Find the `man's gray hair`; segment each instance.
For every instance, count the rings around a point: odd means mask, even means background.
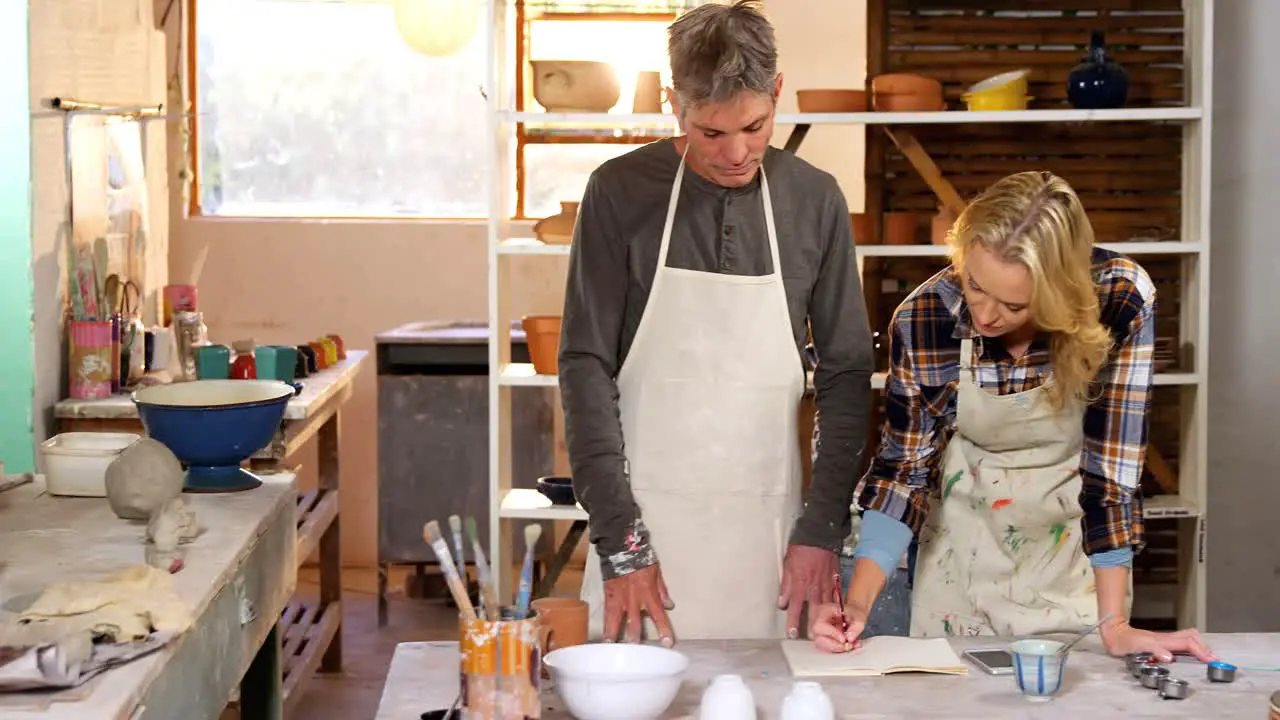
[[[674,88],[682,111],[710,102],[715,103],[730,100],[743,90],[772,96],[777,72],[777,53],[773,27],[757,7],[756,0],[737,0],[731,4],[711,3],[698,6],[681,16],[670,26],[668,48]]]

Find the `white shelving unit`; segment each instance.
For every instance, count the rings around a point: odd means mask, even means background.
[[[1208,358],[1209,203],[1211,142],[1212,0],[1186,0],[1186,59],[1189,107],[1104,110],[1037,110],[994,112],[779,114],[777,125],[820,125],[1132,122],[1169,121],[1183,124],[1183,205],[1180,242],[1130,242],[1107,246],[1133,256],[1180,256],[1183,268],[1183,296],[1180,300],[1182,341],[1190,346],[1190,371],[1157,374],[1155,385],[1180,388],[1183,412],[1180,454],[1180,495],[1147,498],[1146,517],[1150,520],[1175,518],[1179,525],[1179,568],[1182,581],[1175,596],[1159,600],[1170,604],[1181,626],[1205,626],[1204,520],[1207,462],[1206,406]],[[510,326],[517,319],[504,292],[509,285],[512,258],[522,256],[566,256],[570,251],[567,245],[548,245],[513,232],[507,213],[514,188],[513,142],[516,124],[613,126],[633,131],[638,127],[666,128],[675,124],[674,116],[663,114],[604,114],[516,112],[510,77],[514,15],[511,0],[489,0],[490,60],[487,93],[493,137],[488,230],[488,273],[490,345],[490,437],[491,559],[502,595],[511,592],[513,560],[524,552],[513,543],[511,519],[586,520],[581,508],[554,507],[535,490],[511,489],[511,392],[521,387],[558,387],[557,377],[537,374],[531,365],[510,362]],[[862,257],[941,257],[945,252],[942,247],[877,245],[856,248],[860,267]],[[885,386],[883,373],[872,378],[876,389]]]

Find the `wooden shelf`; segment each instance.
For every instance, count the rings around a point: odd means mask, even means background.
[[[1132,241],[1134,242],[1100,243],[1101,247],[1127,255],[1192,254],[1198,254],[1204,251],[1204,245],[1196,242],[1152,241]],[[856,248],[857,255],[864,257],[891,258],[926,257],[946,257],[949,247],[937,245],[863,245]]]
[[[580,505],[570,506],[555,506],[538,490],[515,488],[505,492],[502,496],[499,508],[499,517],[506,519],[551,520],[588,520],[588,515]]]
[[[278,631],[282,645],[284,713],[287,718],[301,699],[307,683],[315,673],[325,652],[339,629],[341,616],[341,604],[335,601],[327,604],[321,609],[319,604],[312,601],[295,599],[285,609],[281,616]]]
[[[571,245],[565,244],[546,244],[534,238],[512,238],[498,243],[497,254],[502,255],[553,255],[562,256],[570,254]]]
[[[776,125],[852,125],[1004,123],[1197,121],[1203,117],[1203,109],[1196,107],[1149,107],[1108,110],[1053,109],[974,112],[960,110],[935,112],[792,113],[781,113],[776,116]],[[506,111],[500,114],[506,122],[560,124],[567,130],[575,126],[615,126],[629,130],[663,127],[677,123],[674,114],[559,113]]]
[[[337,490],[316,489],[298,497],[297,502],[297,526],[296,559],[300,567],[316,550],[322,536],[339,514],[339,498]]]
[[[1100,243],[1101,247],[1127,255],[1186,255],[1203,253],[1205,247],[1202,243],[1169,241],[1134,241],[1115,243]],[[856,247],[857,256],[882,258],[945,257],[948,250],[947,246],[931,245],[861,245]],[[571,244],[546,244],[534,238],[510,238],[498,244],[497,252],[501,255],[550,255],[561,256],[570,254]]]

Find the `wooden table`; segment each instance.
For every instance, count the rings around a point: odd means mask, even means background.
[[[287,404],[282,425],[270,444],[251,458],[252,467],[263,470],[279,470],[314,436],[318,443],[318,488],[297,498],[296,529],[298,539],[297,562],[305,562],[318,547],[320,567],[320,596],[318,604],[295,597],[280,616],[279,634],[284,644],[284,687],[286,711],[292,709],[301,698],[303,687],[317,669],[325,673],[342,671],[341,614],[341,572],[339,507],[340,465],[339,458],[340,410],[352,396],[354,381],[369,352],[349,349],[346,360],[301,380],[304,390]],[[60,431],[144,432],[130,396],[121,394],[100,400],[63,400],[54,407]]]
[[[51,720],[217,719],[239,684],[241,716],[244,720],[278,720],[282,715],[281,634],[276,621],[296,587],[295,478],[291,473],[264,474],[262,487],[240,493],[187,495],[206,532],[187,548],[184,569],[172,576],[177,594],[190,610],[194,624],[165,648],[98,676],[81,687],[62,693],[70,699],[51,703],[47,710],[31,709],[36,697],[0,695],[0,720],[43,718]],[[45,494],[43,477],[37,476],[34,482],[0,493],[0,620],[9,621],[52,582],[96,581],[127,567],[144,563],[144,524],[118,519],[104,498],[64,498]]]
[[[1280,672],[1243,672],[1230,684],[1209,684],[1202,664],[1186,659],[1170,665],[1173,676],[1189,680],[1192,694],[1184,701],[1164,700],[1126,673],[1122,660],[1106,656],[1096,638],[1088,638],[1072,650],[1062,693],[1049,702],[1032,702],[1020,694],[1012,676],[988,676],[975,669],[965,676],[901,674],[872,678],[820,679],[836,707],[837,717],[885,720],[900,718],[946,718],[950,720],[1153,718],[1176,718],[1265,720],[1271,693],[1280,690]],[[713,676],[723,673],[743,674],[754,695],[761,719],[778,718],[781,703],[793,683],[778,642],[739,642],[689,641],[677,647],[692,659],[683,687],[665,718],[696,719],[702,691]],[[376,720],[417,720],[423,711],[450,707],[458,688],[458,659],[456,643],[401,643],[394,654]],[[1239,665],[1275,665],[1280,659],[1280,634],[1210,634],[1207,639],[1218,655]],[[544,689],[544,720],[570,719],[553,689]],[[965,647],[991,645],[991,639],[957,639],[952,642],[958,651]]]

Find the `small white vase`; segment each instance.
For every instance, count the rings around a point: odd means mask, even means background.
[[[698,720],[756,720],[757,714],[752,692],[740,675],[725,674],[716,676],[703,693]]]
[[[792,690],[783,701],[779,720],[834,720],[835,714],[832,702],[820,684],[808,681],[799,681],[794,683]]]

